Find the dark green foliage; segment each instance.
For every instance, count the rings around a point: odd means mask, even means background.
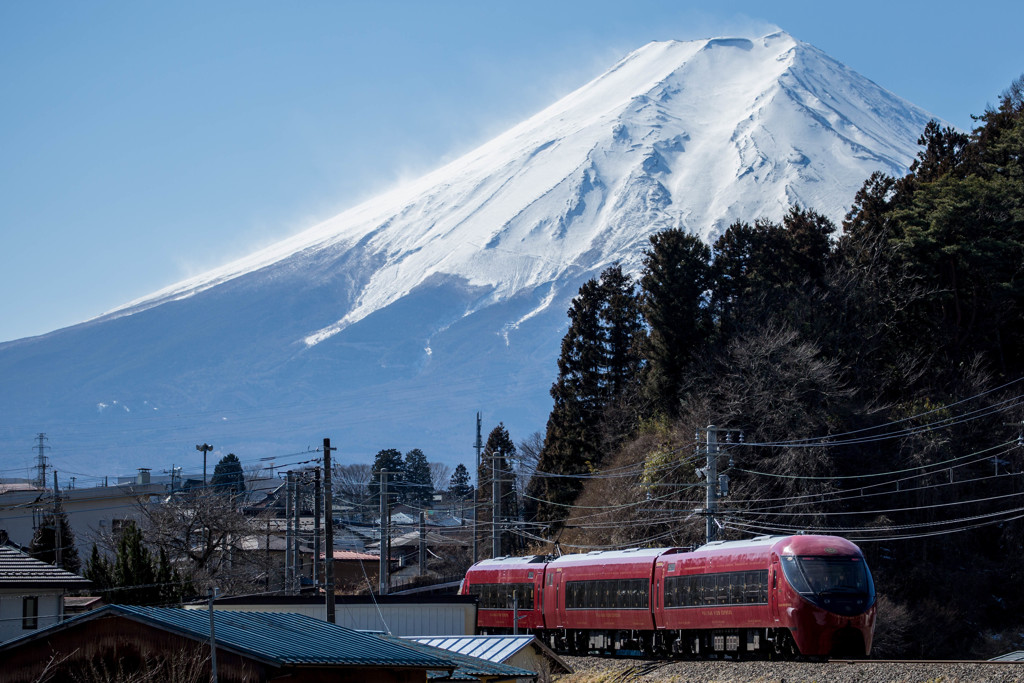
[[[245,489],[244,475],[240,461],[235,454],[229,453],[218,462],[214,469],[210,485],[217,491],[238,494],[244,493]]]
[[[141,531],[134,522],[129,521],[123,527],[117,540],[116,553],[111,572],[111,580],[112,590],[108,601],[115,603],[141,605],[155,605],[161,602],[161,588],[156,581],[156,570],[152,554],[143,542]]]
[[[404,463],[404,481],[401,488],[405,493],[404,498],[405,502],[421,507],[431,501],[433,494],[433,489],[430,470],[430,465],[424,453],[420,449],[416,448],[406,453]]]
[[[400,500],[401,493],[400,481],[405,475],[405,464],[400,450],[393,449],[383,449],[376,454],[372,468],[371,478],[368,487],[370,496],[375,498],[380,495],[381,471],[388,471],[388,492],[399,494],[399,498],[393,497],[392,501]]]
[[[32,538],[29,549],[29,554],[33,557],[49,564],[56,564],[56,530],[59,523],[61,532],[61,567],[73,573],[80,573],[81,563],[75,543],[75,538],[63,508],[59,508],[56,516],[51,512],[44,515]]]
[[[640,280],[642,292],[642,314],[650,328],[642,350],[646,363],[644,382],[646,393],[656,411],[669,415],[676,414],[685,371],[694,356],[706,348],[712,333],[712,321],[707,298],[711,282],[711,253],[708,247],[695,236],[676,229],[670,229],[651,236],[650,245],[644,256],[644,270]]]
[[[496,478],[498,498],[500,502],[499,518],[505,528],[519,521],[518,495],[511,466],[516,456],[516,447],[503,423],[499,423],[489,434],[481,456],[481,461],[477,480],[479,484],[478,498],[479,510],[477,517],[480,533],[488,537],[493,517],[493,506]],[[502,531],[502,555],[510,554],[519,548],[518,537]],[[491,546],[485,542],[486,549],[490,550]],[[485,556],[490,555],[485,550]]]
[[[559,375],[551,390],[554,405],[548,421],[544,444],[538,464],[539,471],[568,475],[582,474],[598,466],[612,446],[636,427],[621,405],[638,383],[636,377],[640,364],[638,348],[642,325],[633,282],[617,265],[604,270],[600,280],[590,280],[581,287],[569,311],[570,327],[563,339],[558,364]],[[535,477],[527,494],[529,516],[544,521],[556,522],[565,516],[564,506],[574,500],[581,487],[581,480],[570,477]]]
[[[104,594],[114,585],[113,572],[113,567],[110,561],[98,551],[96,544],[93,544],[90,557],[87,561],[83,576],[92,582],[92,590]]]
[[[454,499],[461,499],[471,494],[473,488],[470,483],[470,476],[468,470],[464,464],[460,463],[455,468],[450,479],[448,493]]]

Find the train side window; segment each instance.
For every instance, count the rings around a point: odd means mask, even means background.
[[[552,573],[553,574],[548,574],[547,579],[547,583],[548,587],[553,585],[554,574]]]
[[[665,607],[675,607],[677,604],[677,596],[678,580],[674,578],[667,578],[665,582],[665,590],[664,597]]]
[[[760,578],[759,582],[760,590],[759,602],[767,604],[768,600],[768,570],[762,570],[760,573]]]

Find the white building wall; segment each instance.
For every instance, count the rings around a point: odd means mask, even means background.
[[[44,589],[19,589],[14,591],[10,590],[0,591],[0,643],[35,632],[23,628],[23,598],[30,596],[38,596],[38,609],[37,630],[56,624],[61,616],[63,590],[48,591]]]

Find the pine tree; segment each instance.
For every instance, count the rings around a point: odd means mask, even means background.
[[[405,500],[410,503],[421,506],[432,500],[433,492],[432,480],[430,470],[430,465],[424,453],[420,449],[416,448],[406,453],[404,463],[405,480],[402,487],[405,492]]]
[[[371,471],[371,477],[367,486],[371,497],[377,498],[380,493],[380,471],[388,471],[388,486],[389,493],[398,494],[391,499],[400,501],[403,492],[400,484],[405,472],[405,464],[401,452],[396,449],[382,449],[375,456]]]
[[[215,467],[211,480],[211,484],[214,490],[238,494],[244,493],[245,489],[244,475],[241,463],[235,454],[229,453],[220,460]]]
[[[81,563],[75,542],[75,538],[66,515],[62,507],[58,507],[56,520],[53,512],[47,513],[35,531],[29,547],[29,554],[33,557],[49,564],[56,564],[56,530],[59,523],[61,532],[61,568],[76,574],[81,570]]]
[[[112,592],[112,602],[137,605],[151,605],[160,603],[161,595],[161,587],[157,585],[156,570],[151,553],[143,543],[141,531],[133,521],[128,521],[122,529],[118,540],[112,575],[112,581],[114,588]]]
[[[83,576],[93,583],[92,590],[102,593],[106,596],[109,589],[113,587],[114,583],[112,565],[108,559],[98,551],[96,544],[93,544],[90,557],[87,561]]]
[[[570,327],[563,339],[558,364],[559,374],[551,390],[553,405],[537,470],[562,475],[579,475],[598,467],[616,442],[618,429],[604,429],[613,408],[635,383],[636,372],[640,362],[637,349],[642,324],[635,298],[635,285],[617,265],[604,270],[600,280],[590,280],[581,287],[569,310]],[[563,520],[565,506],[573,501],[581,488],[580,480],[565,476],[550,477],[538,476],[532,481],[528,493],[528,516],[544,521]],[[613,419],[617,426],[622,427],[623,420]],[[628,427],[620,431],[628,434]]]
[[[498,494],[500,502],[499,516],[503,524],[501,555],[509,554],[518,546],[517,537],[507,531],[512,523],[519,520],[518,498],[513,473],[509,464],[515,459],[516,447],[503,423],[499,423],[489,434],[482,455],[477,480],[479,484],[478,501],[480,508],[477,516],[479,533],[487,534],[493,519],[494,475],[497,474]]]
[[[470,476],[468,470],[464,464],[459,463],[456,467],[450,479],[448,492],[452,499],[462,499],[472,493],[473,488],[470,483]]]
[[[650,330],[644,344],[643,356],[646,363],[644,375],[645,393],[657,411],[670,416],[676,415],[685,372],[693,357],[706,347],[711,337],[712,329],[707,293],[711,285],[711,251],[698,237],[676,228],[653,234],[644,257],[644,269],[640,281],[642,292],[642,313]]]

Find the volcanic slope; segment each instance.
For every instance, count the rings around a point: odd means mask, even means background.
[[[347,458],[366,462],[379,448],[422,448],[432,461],[471,462],[475,411],[483,411],[486,429],[503,420],[516,440],[544,427],[567,305],[582,283],[616,261],[635,273],[650,233],[677,226],[712,241],[734,219],[779,218],[793,203],[815,209],[839,221],[862,182],[875,170],[901,176],[912,160],[929,115],[799,40],[781,32],[761,37],[651,43],[630,54],[599,77],[507,132],[441,168],[250,256],[152,294],[80,325],[0,345],[0,375],[5,378],[0,439],[7,467],[31,464],[29,447],[36,432],[48,432],[55,458],[87,455],[97,472],[167,466],[204,440],[245,459],[280,457],[331,436]]]

